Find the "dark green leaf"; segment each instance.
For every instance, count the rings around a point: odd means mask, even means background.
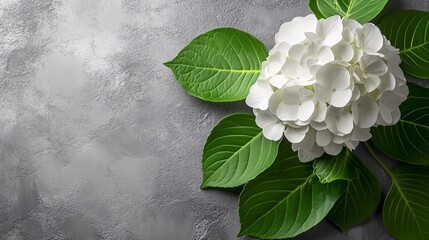
[[[350,165],[349,161],[352,161],[353,157],[354,157],[351,152],[348,148],[343,148],[342,152],[336,156],[332,156],[325,153],[320,159],[315,160],[313,167],[314,167],[314,172],[318,177],[322,183],[328,183],[337,180],[349,180],[357,177],[357,171]]]
[[[327,214],[344,191],[345,187],[345,181],[336,181],[326,184],[321,184],[313,172],[313,168],[311,163],[301,163],[298,159],[296,154],[290,148],[290,144],[281,144],[279,154],[274,164],[268,169],[253,180],[248,182],[245,186],[240,196],[239,205],[239,211],[241,226],[241,230],[239,236],[246,235],[266,239],[276,239],[293,237],[301,233],[306,231],[321,221]]]
[[[233,114],[223,119],[215,126],[207,140],[203,152],[203,179],[202,188],[209,187],[235,187],[243,184],[254,178],[272,164],[276,157],[280,141],[274,142],[263,137],[262,130],[255,123],[255,119],[254,115],[248,114]]]
[[[401,118],[396,125],[384,127],[383,125],[372,129],[372,140],[376,146],[387,155],[393,158],[412,164],[425,165],[429,164],[429,90],[412,83],[408,83],[408,85],[410,92],[406,101],[400,105],[401,114]]]
[[[388,231],[396,238],[400,240],[425,240],[429,239],[429,167],[421,166],[403,165],[392,171],[392,186],[390,191],[385,200],[383,211],[383,221]]]
[[[339,15],[350,19],[354,19],[363,24],[364,23],[368,22],[378,15],[382,11],[388,0],[310,0],[309,4],[311,9],[318,18],[324,17],[325,18],[335,15]]]
[[[390,14],[383,19],[379,27],[385,36],[391,41],[392,45],[400,49],[400,56],[403,61],[401,66],[404,71],[412,75],[420,78],[429,79],[429,13],[415,10],[400,10]]]
[[[256,80],[259,75],[262,61],[267,57],[267,52],[263,44],[257,39],[249,34],[239,30],[231,28],[219,28],[208,32],[197,37],[193,40],[180,52],[176,58],[164,64],[172,69],[179,83],[192,95],[207,101],[220,102],[230,102],[244,99],[248,94],[250,87]]]
[[[357,177],[347,182],[347,187],[345,192],[336,203],[328,215],[328,218],[332,221],[345,232],[352,226],[360,223],[365,220],[374,213],[380,201],[381,189],[380,185],[377,179],[374,175],[357,157],[350,153],[347,163],[347,168],[353,169],[357,170]]]
[[[309,7],[310,9],[315,15],[318,19],[324,18],[323,14],[322,14],[318,8],[317,1],[318,0],[309,0]]]

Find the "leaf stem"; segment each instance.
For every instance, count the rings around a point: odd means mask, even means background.
[[[376,154],[372,147],[371,146],[368,142],[364,142],[364,144],[367,149],[371,155],[376,161],[383,169],[389,176],[393,178],[393,175],[391,171],[382,161]]]

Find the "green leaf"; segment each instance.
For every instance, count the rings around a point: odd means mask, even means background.
[[[310,8],[313,12],[318,18],[324,17],[325,18],[335,15],[339,15],[350,19],[354,19],[363,24],[364,23],[368,22],[377,16],[383,9],[388,1],[389,0],[310,0],[309,4]]]
[[[318,19],[324,18],[323,14],[322,14],[318,8],[317,1],[318,0],[309,0],[309,7],[310,9],[315,15]]]
[[[241,226],[239,236],[246,235],[266,239],[277,239],[293,237],[310,229],[322,220],[327,214],[344,191],[345,187],[345,181],[336,181],[326,184],[321,184],[313,172],[313,168],[311,163],[301,163],[298,159],[296,153],[293,152],[289,144],[281,144],[279,154],[274,164],[268,169],[253,180],[248,182],[245,186],[240,196],[239,203],[239,211]]]
[[[314,172],[319,179],[321,183],[328,183],[337,180],[349,180],[357,177],[357,171],[351,166],[349,162],[353,160],[353,156],[351,152],[348,148],[343,148],[342,152],[336,156],[332,156],[327,154],[325,154],[320,158],[316,160],[313,165],[314,169]]]
[[[379,26],[383,34],[391,41],[392,45],[400,49],[400,54],[402,61],[401,67],[407,73],[420,78],[429,79],[429,13],[415,10],[399,10],[390,14],[384,18]]]
[[[247,33],[233,28],[219,28],[208,32],[197,37],[188,44],[172,61],[165,63],[167,67],[171,68],[181,86],[187,90],[192,95],[207,101],[220,102],[230,102],[244,99],[248,94],[250,88],[259,75],[262,61],[265,60],[268,54],[263,44],[259,40]]]
[[[350,153],[347,163],[347,168],[357,170],[358,176],[347,182],[347,187],[345,192],[336,203],[328,215],[328,218],[345,232],[352,226],[361,223],[374,213],[379,203],[381,194],[381,187],[376,177],[357,157]]]
[[[429,164],[429,90],[412,83],[408,83],[408,85],[410,92],[406,101],[400,105],[401,114],[401,118],[396,125],[384,127],[383,125],[372,129],[372,140],[376,147],[389,156],[398,160],[412,164],[423,165]]]
[[[233,114],[221,120],[213,129],[204,147],[203,154],[203,179],[202,188],[211,187],[222,187],[226,188],[239,186],[254,178],[270,166],[276,158],[280,141],[272,141],[265,138],[262,133],[262,129],[255,124],[255,119],[254,115],[248,114]]]
[[[389,233],[399,240],[406,240],[410,239],[417,240],[425,240],[429,239],[429,167],[421,166],[403,165],[392,171],[392,187],[385,200],[383,211],[383,221]]]

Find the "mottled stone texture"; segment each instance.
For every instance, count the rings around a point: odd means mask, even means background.
[[[199,185],[201,180],[200,159],[203,144],[211,129],[219,119],[230,113],[249,110],[243,103],[221,104],[207,103],[190,96],[175,82],[172,73],[161,64],[170,59],[195,36],[216,27],[231,26],[250,32],[259,38],[270,48],[273,44],[273,37],[281,23],[296,16],[308,14],[307,1],[293,0],[221,0],[0,0],[0,235],[2,239],[146,239],[150,240],[189,239],[235,239],[239,228],[236,193],[213,190],[201,191]],[[377,216],[343,235],[330,223],[326,222],[296,239],[391,239],[384,229],[378,210]],[[429,10],[429,3],[424,0],[414,1],[402,0],[390,5],[390,9],[401,7]],[[376,171],[385,184],[384,195],[388,187],[388,177],[380,171]],[[362,151],[363,158],[370,159]]]

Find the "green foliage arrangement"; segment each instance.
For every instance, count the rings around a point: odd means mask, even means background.
[[[271,126],[262,127],[256,111],[257,118],[252,114],[238,113],[226,117],[217,124],[209,135],[202,154],[203,188],[230,188],[243,186],[239,199],[239,212],[241,229],[237,236],[250,236],[262,239],[281,239],[294,237],[310,229],[327,217],[345,233],[352,226],[360,224],[372,215],[382,199],[380,184],[375,176],[355,154],[350,147],[345,147],[337,154],[324,154],[315,158],[313,162],[301,161],[305,158],[296,154],[297,149],[285,137],[278,140],[268,139],[269,131],[284,124],[281,120]],[[392,184],[383,204],[383,221],[388,232],[397,239],[412,240],[429,240],[429,90],[407,81],[409,92],[407,98],[400,106],[400,118],[395,125],[378,125],[371,127],[371,139],[362,143],[379,166],[390,176]],[[193,40],[172,60],[165,63],[173,72],[180,85],[193,96],[210,102],[231,102],[245,99],[264,71],[264,60],[271,57],[261,41],[247,33],[233,28],[219,28],[200,35]],[[429,79],[429,13],[415,10],[399,10],[386,15],[377,26],[398,52],[402,61],[401,68],[406,73],[422,79]],[[309,0],[309,7],[319,20],[339,15],[342,19],[354,19],[360,24],[368,23],[382,11],[388,0]],[[382,153],[401,162],[395,169],[389,169],[377,154]],[[316,37],[306,34],[309,39]],[[365,48],[363,41],[360,47]]]

